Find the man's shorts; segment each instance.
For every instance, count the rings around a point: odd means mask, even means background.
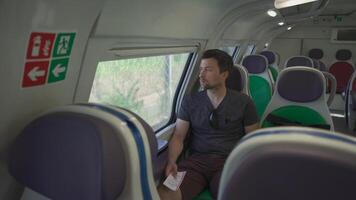
[[[180,187],[182,194],[183,200],[189,200],[195,197],[206,188],[210,188],[209,189],[214,199],[216,199],[218,191],[219,183],[223,167],[226,160],[227,156],[218,155],[210,154],[199,154],[197,153],[192,155],[178,164],[178,171],[186,171],[186,174]]]

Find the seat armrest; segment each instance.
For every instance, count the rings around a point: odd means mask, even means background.
[[[157,138],[158,148],[158,154],[165,149],[168,145],[168,141],[163,139]]]

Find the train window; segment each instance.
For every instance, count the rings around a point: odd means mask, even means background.
[[[174,54],[125,59],[109,61],[99,62],[90,95],[89,102],[105,103],[126,108],[138,114],[152,126],[154,130],[158,130],[168,123],[172,115],[174,98],[178,86],[186,65],[190,58],[191,53]]]
[[[236,46],[233,56],[233,59],[234,63],[235,63],[239,55],[240,51],[240,46]]]
[[[219,49],[226,52],[231,56],[233,56],[235,51],[236,47],[232,46],[226,46],[224,47],[220,47]]]
[[[253,45],[253,50],[252,48],[251,54],[255,54],[257,50],[256,45]]]
[[[240,46],[236,46],[235,55],[235,57],[239,55],[240,51]]]
[[[253,44],[249,45],[248,46],[243,57],[245,57],[245,56],[253,54],[255,49],[255,45]]]

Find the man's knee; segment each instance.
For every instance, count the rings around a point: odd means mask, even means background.
[[[221,171],[217,173],[216,173],[210,183],[209,188],[210,191],[214,199],[217,199],[219,186],[221,177]]]
[[[165,186],[161,184],[160,184],[157,189],[161,200],[182,200],[182,197],[180,189],[176,190],[178,191],[173,191],[168,188]]]

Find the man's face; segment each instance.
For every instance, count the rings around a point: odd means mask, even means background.
[[[224,84],[228,74],[227,70],[226,72],[220,73],[220,72],[217,60],[213,58],[205,58],[207,59],[202,59],[200,65],[200,71],[199,75],[200,81],[201,86],[205,89],[213,89],[217,87],[219,87]]]

